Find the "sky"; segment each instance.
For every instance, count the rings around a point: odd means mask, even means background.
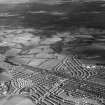
[[[30,0],[0,0],[0,3],[23,3],[28,1]]]
[[[0,0],[0,3],[18,3],[22,2],[23,3],[28,1],[30,0]]]
[[[61,1],[81,1],[81,0],[0,0],[0,3],[25,3],[25,2],[37,2],[38,3],[56,4],[57,2],[61,2]],[[84,2],[85,0],[83,0]],[[105,0],[103,0],[104,2]],[[87,1],[87,0],[86,0]],[[89,1],[89,0],[88,0]]]
[[[46,3],[53,4],[57,2],[55,1],[62,1],[60,0],[0,0],[0,3],[20,3],[31,2],[35,1],[33,2]]]

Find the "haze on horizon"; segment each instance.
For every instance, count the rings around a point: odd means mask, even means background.
[[[8,3],[6,4],[11,3],[22,3],[31,2],[44,3],[53,4],[59,1],[60,2],[62,0],[0,0],[0,3],[4,4]]]
[[[73,1],[71,2],[76,1],[74,2],[78,1],[76,2],[81,1],[83,1],[81,0],[0,0],[0,3],[4,4],[13,3],[20,3],[33,2],[41,3],[50,4],[54,4],[64,2],[68,2],[71,1],[69,2]],[[82,0],[84,1],[89,1],[89,0]],[[92,1],[94,0],[91,0]],[[105,1],[105,0],[104,0],[104,1]]]
[[[8,3],[6,4],[11,3],[23,3],[31,1],[29,0],[0,0],[1,5],[2,4],[5,4]]]
[[[71,1],[69,2],[73,1],[71,2],[75,1],[73,2],[86,1],[105,1],[105,0],[0,0],[0,4],[12,4],[13,2],[13,4],[17,3],[21,3],[34,2],[39,3],[52,4],[61,3],[67,2]]]

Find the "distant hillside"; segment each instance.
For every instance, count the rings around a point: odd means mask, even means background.
[[[92,1],[90,2],[68,2],[70,3],[66,2],[60,4],[54,5],[41,4],[35,3],[28,3],[24,4],[10,5],[12,4],[6,5],[0,4],[0,12],[9,12],[13,14],[21,14],[19,15],[24,16],[24,19],[22,20],[25,25],[25,26],[38,27],[50,27],[48,26],[55,28],[63,29],[67,29],[73,26],[80,27],[82,26],[87,27],[101,28],[105,28],[105,9],[105,1]],[[50,12],[61,12],[65,14],[63,15],[56,15],[50,14]],[[34,13],[36,11],[46,11],[49,13]],[[33,12],[33,13],[30,13],[30,11]]]
[[[39,26],[44,26],[42,27],[46,26],[48,27],[49,25],[53,27],[54,26],[56,28],[65,29],[69,28],[73,26],[79,27],[83,26],[81,27],[86,27],[101,28],[105,28],[105,18],[104,20],[105,16],[105,1],[99,1],[95,2],[94,1],[90,2],[74,3],[65,3],[57,5],[52,5],[52,6],[41,4],[30,4],[29,12],[30,11],[38,11],[40,10],[52,12],[50,11],[58,11],[66,13],[62,16],[53,15],[49,14],[31,14],[27,11],[25,15],[25,20],[24,18],[25,23],[26,23],[31,26],[36,26],[34,27]]]

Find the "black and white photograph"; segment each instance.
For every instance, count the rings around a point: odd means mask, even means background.
[[[0,105],[105,105],[105,0],[0,0]]]

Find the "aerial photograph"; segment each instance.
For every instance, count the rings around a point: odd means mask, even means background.
[[[105,0],[0,0],[0,105],[105,105]]]

